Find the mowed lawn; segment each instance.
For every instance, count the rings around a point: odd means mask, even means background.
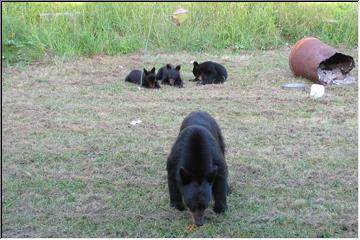
[[[288,67],[289,48],[269,51],[246,51],[236,54],[227,51],[207,54],[179,52],[140,52],[116,57],[104,56],[77,59],[65,62],[55,58],[25,67],[2,67],[2,164],[3,237],[358,237],[358,231],[358,143],[358,87],[327,87],[323,99],[312,100],[307,91],[281,89],[282,84],[294,82],[312,83],[305,79],[294,78]],[[217,216],[211,209],[206,211],[205,226],[194,229],[187,228],[192,220],[189,213],[170,209],[166,175],[166,158],[176,138],[183,118],[193,110],[206,110],[217,120],[224,134],[231,192],[228,198],[229,209],[225,214]],[[130,69],[145,67],[149,70],[154,64],[157,69],[166,63],[181,64],[185,88],[180,89],[164,86],[159,90],[140,89],[135,85],[123,81]],[[214,60],[227,66],[229,78],[225,84],[200,86],[188,80],[193,78],[191,61]],[[357,49],[343,49],[344,53],[357,57]],[[141,119],[141,124],[133,126],[129,122]],[[351,74],[357,76],[357,66]]]

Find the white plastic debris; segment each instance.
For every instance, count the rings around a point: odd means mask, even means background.
[[[132,120],[130,123],[130,125],[134,126],[143,122],[139,119],[136,120]]]
[[[334,80],[333,83],[335,85],[352,85],[357,83],[357,79],[356,78],[351,76],[348,76],[346,77],[342,80]]]
[[[173,14],[175,15],[180,14],[185,14],[189,12],[189,11],[183,8],[181,8],[177,9]]]
[[[285,89],[293,89],[306,90],[304,89],[308,86],[306,84],[302,83],[289,83],[282,85],[282,88]]]
[[[314,98],[315,99],[321,98],[324,94],[325,90],[325,87],[323,85],[317,84],[313,84],[311,87],[310,93],[310,97]]]

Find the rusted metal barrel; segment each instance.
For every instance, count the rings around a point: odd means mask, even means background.
[[[291,50],[289,58],[289,62],[290,68],[294,75],[304,77],[309,79],[316,83],[324,84],[318,77],[317,71],[322,63],[322,67],[326,62],[326,66],[323,68],[330,67],[336,65],[336,67],[341,68],[344,74],[348,73],[352,70],[355,65],[353,58],[338,52],[336,49],[324,43],[318,39],[313,37],[307,37],[298,41]]]

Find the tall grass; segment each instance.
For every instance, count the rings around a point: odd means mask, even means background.
[[[89,56],[97,54],[107,54],[111,55],[131,52],[144,46],[151,16],[154,10],[154,16],[149,41],[149,49],[159,49],[198,51],[229,48],[236,50],[243,49],[266,49],[275,48],[285,43],[292,44],[302,37],[310,35],[317,37],[330,44],[351,47],[357,45],[357,3],[188,3],[66,3],[12,3],[8,2],[3,4],[2,40],[3,60],[9,63],[23,61],[28,62],[42,57],[46,54],[59,56],[65,58],[76,56]],[[187,20],[179,27],[175,26],[170,20],[171,12],[180,7],[190,10]],[[53,12],[80,12],[80,16],[74,21],[66,17],[57,17],[44,21],[39,18],[39,14]]]

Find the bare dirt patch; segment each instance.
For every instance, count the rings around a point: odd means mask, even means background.
[[[76,213],[89,214],[93,214],[95,215],[102,211],[106,210],[106,205],[100,196],[93,195],[88,197],[85,200],[75,206],[75,211]]]

